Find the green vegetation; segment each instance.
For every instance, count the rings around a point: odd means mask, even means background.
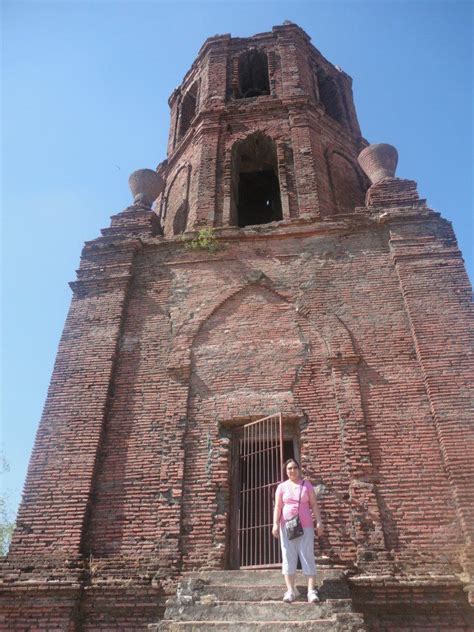
[[[9,508],[8,496],[5,492],[3,486],[0,495],[0,556],[5,556],[8,552],[12,536],[15,526],[15,522],[12,518],[12,513],[10,507]],[[9,466],[4,455],[0,451],[0,474],[2,474],[9,471]]]
[[[219,243],[215,236],[214,228],[202,228],[198,233],[196,237],[192,239],[184,239],[185,243],[185,248],[189,250],[204,250],[210,253],[216,252],[219,248]]]

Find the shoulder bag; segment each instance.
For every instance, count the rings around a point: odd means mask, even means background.
[[[304,485],[304,479],[301,485],[298,504],[298,513],[294,517],[290,519],[285,521],[285,526],[287,534],[288,539],[292,540],[302,536],[304,533],[303,529],[299,515],[299,510],[301,499],[302,490]]]

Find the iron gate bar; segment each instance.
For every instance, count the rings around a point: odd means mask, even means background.
[[[262,540],[261,547],[261,563],[265,564],[267,558],[266,554],[268,537],[267,539],[266,534],[265,524],[268,520],[268,500],[267,496],[271,493],[270,489],[267,484],[266,472],[268,471],[266,464],[268,454],[267,450],[271,448],[268,444],[268,420],[265,420],[262,425],[263,431],[262,444],[263,450],[261,458],[262,460],[262,468],[264,472],[260,494],[262,499],[263,510],[261,518],[261,536]]]
[[[283,457],[283,428],[281,412],[252,422],[243,426],[243,434],[239,442],[239,462],[241,486],[238,530],[239,558],[240,566],[247,568],[261,568],[276,567],[281,563],[280,548],[276,539],[272,537],[270,520],[273,509],[272,491],[282,479]]]
[[[272,450],[269,455],[270,459],[270,465],[272,474],[273,476],[274,468],[274,455]],[[275,557],[275,548],[274,543],[272,540],[270,543],[270,550],[271,558]],[[273,431],[274,420],[270,421],[270,426]],[[271,560],[270,558],[269,563]]]

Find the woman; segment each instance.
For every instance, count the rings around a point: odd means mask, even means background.
[[[282,569],[287,589],[282,600],[291,604],[296,598],[297,592],[295,585],[295,578],[298,556],[304,573],[308,578],[308,602],[314,603],[319,601],[319,597],[314,585],[316,570],[314,555],[314,536],[313,519],[309,508],[316,519],[316,526],[318,537],[323,535],[322,519],[313,487],[309,481],[302,479],[299,465],[295,459],[288,459],[283,466],[289,479],[279,484],[276,491],[272,533],[275,538],[280,538],[283,562]],[[298,512],[304,533],[303,535],[292,540],[288,539],[284,522],[294,517]]]

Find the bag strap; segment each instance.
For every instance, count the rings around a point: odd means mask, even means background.
[[[300,491],[298,505],[298,514],[299,516],[299,511],[301,499],[302,491],[302,490],[304,486],[305,480],[304,478],[300,487]]]

